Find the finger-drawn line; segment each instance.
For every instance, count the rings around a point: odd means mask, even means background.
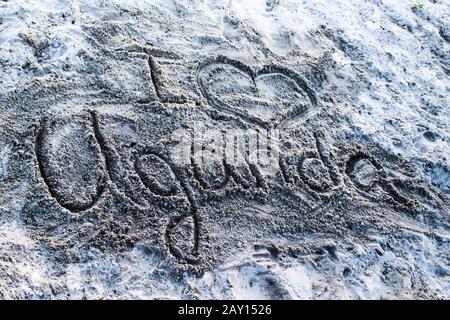
[[[197,204],[192,191],[186,179],[181,171],[177,169],[173,163],[156,149],[150,147],[146,147],[139,153],[138,157],[148,155],[153,155],[162,160],[168,166],[183,190],[191,207],[189,211],[171,220],[167,226],[164,236],[165,243],[170,253],[177,259],[186,261],[187,263],[194,264],[198,263],[200,235],[200,220],[197,211]],[[181,223],[188,217],[192,217],[194,224],[194,237],[193,252],[186,257],[176,249],[171,236],[171,231]],[[113,174],[115,165],[113,160],[114,158],[114,152],[109,145],[101,132],[97,113],[93,110],[91,113],[93,126],[96,138],[104,154],[107,169],[111,181],[115,181]],[[161,193],[161,190],[155,189],[152,184],[145,180],[145,177],[142,182],[149,190],[157,193]],[[126,194],[127,199],[135,204],[136,202],[133,195]],[[135,162],[135,167],[139,168],[139,164]],[[142,175],[137,172],[139,177],[142,179]],[[162,192],[167,194],[167,190]]]
[[[259,70],[255,71],[249,66],[239,61],[223,56],[219,56],[215,58],[208,59],[200,65],[197,71],[197,83],[201,93],[206,99],[211,106],[220,111],[239,117],[247,122],[255,123],[263,127],[276,127],[293,117],[300,117],[304,116],[309,112],[311,108],[302,104],[286,110],[285,114],[281,114],[283,119],[278,119],[278,123],[273,123],[270,121],[266,121],[257,116],[251,114],[245,110],[240,110],[240,107],[236,105],[230,105],[222,100],[216,95],[220,95],[220,92],[211,92],[208,84],[203,75],[204,72],[208,73],[210,67],[223,65],[232,67],[242,73],[242,76],[246,76],[254,88],[257,88],[257,79],[262,76],[279,74],[293,81],[298,88],[306,94],[313,108],[318,104],[317,96],[312,87],[306,79],[295,71],[285,67],[272,64],[261,67]]]
[[[173,219],[168,224],[164,237],[170,253],[179,260],[183,260],[190,264],[197,264],[198,262],[200,239],[200,218],[198,214],[198,205],[192,190],[183,171],[178,169],[170,160],[155,150],[149,149],[144,150],[143,154],[154,154],[165,162],[170,168],[176,178],[179,182],[184,192],[191,207],[189,212],[187,212]],[[183,256],[183,254],[176,249],[171,236],[171,232],[188,217],[192,217],[194,225],[193,230],[194,235],[193,252],[187,256]]]
[[[195,152],[195,143],[191,143],[191,149],[190,158],[194,176],[196,179],[204,189],[209,189],[214,190],[223,189],[229,182],[230,174],[228,166],[227,166],[225,157],[222,157],[222,161],[219,165],[221,166],[223,173],[223,179],[215,184],[209,182],[203,177],[204,173],[201,166],[203,163],[203,153],[204,149],[202,145],[201,155],[202,159],[200,164],[196,162],[196,157],[201,156]],[[224,145],[221,154],[224,155],[226,150]],[[207,161],[213,161],[208,159]]]
[[[177,186],[174,184],[168,187],[164,187],[157,179],[147,175],[143,168],[142,159],[145,156],[149,156],[153,158],[153,161],[159,161],[162,167],[167,166],[168,170],[164,168],[168,172],[170,169],[169,177],[171,172],[173,174],[171,169],[164,160],[160,158],[160,157],[153,153],[148,153],[146,154],[142,154],[138,157],[136,159],[134,163],[134,168],[140,179],[143,184],[152,192],[157,195],[161,196],[168,197],[176,195],[177,191]],[[168,183],[171,181],[165,181]]]
[[[50,194],[58,203],[62,207],[74,213],[79,213],[93,208],[99,201],[101,199],[107,188],[107,179],[103,169],[102,174],[95,194],[90,202],[86,204],[68,203],[61,199],[57,192],[54,189],[53,183],[49,177],[48,172],[46,168],[48,160],[45,160],[45,155],[44,150],[46,142],[48,138],[48,132],[47,132],[49,124],[47,119],[43,119],[37,131],[35,145],[35,154],[37,161],[39,172]]]
[[[150,70],[151,79],[157,96],[161,102],[166,103],[177,103],[181,104],[187,101],[185,97],[181,95],[176,95],[167,90],[165,87],[163,76],[163,72],[161,67],[155,60],[152,55],[148,55],[148,62]]]
[[[410,199],[402,195],[388,178],[386,173],[381,165],[372,157],[368,154],[359,152],[351,156],[347,162],[345,171],[347,175],[355,186],[359,189],[363,191],[368,192],[378,183],[383,189],[386,192],[390,195],[393,200],[399,204],[406,206],[410,206],[415,202]],[[368,186],[364,186],[355,179],[352,174],[356,168],[358,162],[363,160],[367,160],[377,171],[372,184]]]

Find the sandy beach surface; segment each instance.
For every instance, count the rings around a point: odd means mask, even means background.
[[[0,299],[450,299],[450,2],[446,0],[403,1],[389,0],[364,1],[284,0],[245,1],[225,0],[198,1],[178,0],[60,0],[24,1],[0,0]]]

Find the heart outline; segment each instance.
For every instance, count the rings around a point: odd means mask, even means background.
[[[299,89],[305,93],[309,100],[313,109],[316,109],[319,102],[317,95],[309,81],[297,72],[289,68],[275,64],[266,64],[259,68],[255,69],[240,61],[232,59],[222,55],[208,59],[199,65],[196,77],[198,86],[202,95],[207,101],[210,106],[214,107],[218,111],[237,116],[245,121],[255,123],[263,127],[278,127],[289,119],[290,115],[297,118],[307,114],[311,111],[311,107],[305,109],[298,106],[288,109],[286,113],[281,115],[280,119],[266,121],[258,116],[252,115],[233,106],[216,98],[214,93],[207,89],[207,85],[202,78],[202,73],[207,68],[217,64],[229,65],[248,76],[251,80],[253,86],[258,87],[256,82],[259,77],[267,75],[274,75],[279,74],[293,81]]]

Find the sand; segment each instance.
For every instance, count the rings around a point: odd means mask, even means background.
[[[450,184],[449,31],[450,3],[445,0],[423,1],[423,8],[412,9],[411,1],[289,1],[119,1],[0,1],[0,277],[0,297],[7,299],[201,299],[437,299],[450,297]]]

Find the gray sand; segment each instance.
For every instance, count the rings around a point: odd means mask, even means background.
[[[226,298],[305,299],[370,298],[450,298],[449,106],[450,62],[449,1],[425,1],[423,9],[411,10],[411,3],[390,1],[337,1],[332,6],[320,1],[256,1],[252,4],[227,1],[53,1],[36,4],[19,1],[0,2],[0,298],[131,298]],[[265,148],[255,156],[248,153],[254,140]]]

